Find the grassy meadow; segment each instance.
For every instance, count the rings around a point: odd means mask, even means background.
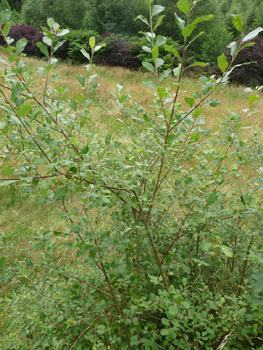
[[[83,93],[85,98],[93,98],[93,103],[90,108],[89,119],[86,127],[103,136],[109,131],[117,140],[122,126],[113,94],[116,90],[112,81],[121,85],[131,96],[133,100],[138,102],[146,108],[152,99],[153,89],[145,87],[142,83],[144,79],[151,79],[151,74],[140,71],[131,71],[117,67],[98,67],[100,72],[97,81],[99,85],[98,89],[89,95],[83,91],[77,79],[78,74],[86,74],[86,67],[82,66],[71,65],[66,63],[59,63],[52,68],[50,75],[55,74],[61,75],[60,79],[50,85],[51,88],[55,86],[70,86],[70,92],[66,93],[66,98],[74,98],[77,93]],[[45,230],[50,228],[59,229],[63,226],[63,217],[60,211],[55,207],[36,203],[29,195],[21,193],[18,187],[11,185],[0,188],[0,231],[4,232],[8,240],[21,247],[26,246],[32,234],[41,228]],[[225,85],[219,87],[211,97],[220,100],[220,106],[213,108],[208,106],[201,110],[206,120],[206,126],[214,131],[216,137],[217,124],[220,118],[227,114],[229,110],[238,112],[242,119],[244,129],[240,131],[248,138],[256,128],[263,129],[263,105],[262,92],[253,91],[255,95],[260,94],[259,100],[249,106],[248,99],[252,92],[245,92],[245,86],[237,86]],[[192,92],[201,90],[202,84],[197,78],[188,76],[182,81],[181,88],[185,95],[190,97]],[[0,304],[0,348],[5,339],[5,326],[8,322],[6,318],[1,318],[6,312],[4,299]],[[44,66],[44,61],[32,58],[27,58],[27,71],[35,71],[37,67]],[[0,286],[0,299],[5,297],[13,288],[12,283]],[[173,89],[174,78],[168,78],[165,84]],[[245,170],[247,176],[251,176],[254,170],[247,168]],[[44,85],[35,86],[36,90],[44,90]],[[39,73],[38,80],[45,80]],[[5,58],[4,52],[0,52],[1,56]],[[0,168],[4,161],[0,159]],[[179,100],[184,107],[184,100]],[[68,259],[65,252],[64,260]],[[256,112],[247,116],[252,111]]]

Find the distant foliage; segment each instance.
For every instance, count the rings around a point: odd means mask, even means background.
[[[233,83],[247,85],[253,87],[259,85],[263,85],[263,41],[259,36],[251,42],[255,42],[254,46],[250,47],[245,47],[238,55],[236,60],[236,64],[250,63],[250,64],[235,68],[231,74],[230,78]],[[251,63],[255,61],[257,63]]]
[[[24,53],[31,55],[38,56],[43,56],[36,44],[43,39],[43,34],[40,30],[35,27],[31,26],[27,26],[22,24],[18,25],[14,25],[10,27],[9,37],[14,39],[14,41],[11,45],[15,45],[17,41],[25,37],[28,41],[24,51]],[[0,36],[0,42],[1,46],[6,44],[4,39],[3,36]]]

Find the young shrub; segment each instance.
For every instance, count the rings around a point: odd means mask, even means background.
[[[220,78],[201,76],[201,90],[181,91],[189,38],[198,24],[211,18],[203,15],[191,23],[190,14],[197,1],[179,0],[176,7],[186,15],[187,22],[176,13],[176,20],[183,36],[184,46],[181,54],[162,36],[155,39],[155,31],[163,21],[163,7],[148,0],[150,19],[138,16],[149,28],[144,34],[147,41],[146,51],[154,61],[145,61],[141,64],[153,75],[142,83],[152,91],[152,99],[146,108],[133,100],[120,84],[114,83],[120,130],[116,137],[106,132],[103,136],[94,133],[85,123],[94,111],[91,107],[98,70],[93,64],[93,55],[102,48],[96,45],[95,36],[89,39],[89,52],[82,48],[82,53],[88,62],[85,73],[77,77],[81,88],[79,92],[70,90],[55,80],[60,79],[53,68],[57,61],[53,56],[63,42],[57,43],[57,39],[67,34],[52,18],[48,19],[48,29],[43,27],[44,39],[37,46],[47,59],[37,70],[41,80],[34,80],[34,74],[26,70],[27,62],[22,52],[27,43],[24,38],[6,50],[8,59],[0,58],[6,69],[2,71],[0,86],[2,116],[0,126],[3,164],[0,187],[15,185],[39,203],[54,204],[60,211],[65,225],[57,229],[40,230],[21,246],[4,232],[0,232],[0,257],[1,283],[5,286],[0,306],[6,327],[1,347],[6,350],[47,348],[60,350],[109,349],[153,349],[212,350],[226,348],[240,350],[247,346],[256,348],[263,331],[262,324],[254,312],[258,297],[254,294],[262,292],[261,271],[255,273],[262,261],[262,189],[263,147],[260,133],[255,131],[253,137],[246,139],[240,115],[231,108],[226,115],[219,118],[213,134],[206,122],[206,110],[211,111],[221,103],[211,95],[219,85],[226,82],[233,68],[233,63],[242,46],[233,41],[230,46],[232,60],[230,65],[224,53],[216,59],[222,74]],[[164,80],[171,75],[171,69],[162,70],[166,62],[159,55],[163,48],[181,62],[173,71],[173,78],[169,86]],[[10,26],[6,12],[0,16],[5,25],[1,31],[7,43]],[[242,18],[234,18],[234,24],[238,31],[243,32]],[[251,39],[263,30],[259,28],[248,35]],[[205,66],[205,62],[193,62],[191,66]],[[259,98],[253,95],[247,100],[251,104]]]

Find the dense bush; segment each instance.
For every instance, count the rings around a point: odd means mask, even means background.
[[[243,44],[243,46],[249,43],[254,43],[254,45],[246,47],[239,53],[237,57],[236,62],[238,64],[250,63],[251,64],[241,66],[234,69],[230,76],[231,81],[236,84],[241,84],[254,87],[259,85],[263,85],[263,41],[259,36],[252,41],[247,42]]]

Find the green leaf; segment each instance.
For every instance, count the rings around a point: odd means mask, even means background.
[[[228,62],[226,57],[223,53],[221,56],[217,57],[217,62],[220,69],[223,73],[225,72],[228,66]]]
[[[47,191],[50,185],[50,181],[46,179],[44,179],[41,183],[40,187],[41,189],[46,191],[46,189]]]
[[[95,38],[93,35],[91,38],[90,36],[89,43],[89,44],[92,50],[95,46]]]
[[[64,30],[59,30],[57,33],[57,37],[60,37],[65,35],[69,33],[71,31],[68,29],[62,29]]]
[[[15,169],[10,167],[11,166],[7,165],[3,167],[2,173],[5,175],[9,176],[13,175]]]
[[[4,58],[0,56],[0,62],[5,63],[3,64],[9,65],[4,59]]]
[[[148,21],[144,16],[140,15],[138,15],[135,19],[135,21],[139,19],[140,20],[149,26],[150,26],[149,22]]]
[[[72,137],[70,141],[70,143],[76,146],[78,146],[79,142],[77,138],[76,137]]]
[[[244,20],[242,16],[240,15],[233,15],[232,13],[231,17],[232,15],[232,21],[233,25],[238,31],[243,32],[243,22]]]
[[[174,72],[175,77],[179,78],[181,70],[182,65],[180,63],[178,67],[173,69],[173,74]]]
[[[176,316],[177,315],[179,311],[177,306],[175,305],[169,307],[169,312],[171,316]]]
[[[207,201],[208,205],[211,205],[216,202],[216,201],[218,197],[217,192],[215,191],[213,192],[207,196]]]
[[[263,291],[263,271],[258,271],[252,274],[252,278],[255,280],[252,284],[252,289],[255,294],[260,293]]]
[[[185,21],[183,20],[175,13],[175,16],[176,22],[181,30],[183,30],[185,27]]]
[[[78,75],[78,79],[80,84],[84,87],[85,87],[85,77],[82,75]]]
[[[159,36],[156,41],[155,44],[156,46],[160,46],[165,44],[167,40],[167,38],[162,36]]]
[[[157,85],[153,82],[148,80],[144,80],[143,83],[143,84],[145,87],[149,87],[154,89],[157,90]]]
[[[190,9],[190,4],[188,0],[179,0],[177,4],[177,6],[183,13],[188,14],[188,13]]]
[[[257,37],[258,34],[263,31],[263,28],[262,27],[258,27],[258,28],[254,30],[248,34],[243,38],[243,42],[251,40]]]
[[[54,195],[53,199],[56,200],[61,200],[64,196],[65,198],[65,196],[67,192],[67,188],[65,187],[60,188],[58,191],[57,190],[54,194]]]
[[[2,278],[3,283],[7,283],[8,282],[14,277],[14,273],[13,272],[9,272],[5,274]]]
[[[155,73],[155,71],[154,67],[151,63],[147,62],[142,62],[143,67],[147,69],[149,71],[153,73]]]
[[[223,245],[222,248],[223,253],[227,256],[232,258],[233,256],[233,252],[231,248],[227,246]]]
[[[161,335],[165,336],[169,334],[169,329],[165,329],[167,328],[161,330]]]
[[[151,123],[151,118],[149,114],[145,113],[143,116],[143,118],[147,123]]]
[[[206,240],[202,240],[200,243],[200,249],[205,252],[206,251],[208,251],[212,246],[212,244]]]
[[[80,154],[87,154],[89,150],[89,146],[88,145],[84,145],[81,149]]]
[[[155,62],[156,62],[156,67],[158,68],[162,66],[164,64],[164,60],[160,58],[157,58]]]
[[[209,15],[208,15],[196,18],[192,23],[193,24],[197,24],[204,21],[208,21],[214,17],[214,16],[215,15],[211,14]]]
[[[219,236],[215,236],[215,243],[219,245],[220,246],[222,246],[222,242],[220,237]]]
[[[188,68],[195,66],[199,66],[204,67],[208,64],[204,62],[194,62],[194,63],[187,67]]]
[[[90,61],[90,59],[91,59],[89,54],[83,47],[80,51],[83,55],[84,56]]]
[[[155,31],[161,24],[163,19],[163,18],[166,16],[162,15],[160,16],[159,16],[156,24],[153,30]]]
[[[44,36],[42,40],[43,40],[43,41],[46,45],[51,47],[52,46],[52,42],[53,40],[46,36]]]
[[[146,52],[151,53],[151,48],[147,46],[142,46],[142,49]]]
[[[47,72],[45,68],[41,67],[37,67],[36,70],[36,71],[42,75],[43,77],[47,77]]]
[[[45,46],[42,42],[38,42],[37,45],[37,46],[43,54],[47,57],[49,57],[49,53],[47,48],[46,45]]]
[[[27,44],[27,40],[24,38],[20,39],[16,44],[16,54],[19,55],[24,49]]]
[[[190,107],[191,108],[192,108],[195,101],[195,98],[193,98],[185,97],[185,101]]]
[[[152,16],[155,16],[164,11],[165,8],[163,6],[159,5],[153,5],[152,10]]]
[[[105,139],[105,144],[108,145],[110,144],[111,138],[111,134],[107,133],[109,134],[106,134]]]
[[[180,59],[181,59],[181,58],[177,49],[176,50],[173,46],[169,45],[165,45],[164,47],[166,51],[171,52],[175,55],[174,56]]]
[[[76,112],[78,108],[76,101],[74,99],[70,99],[69,104],[70,107]]]
[[[196,25],[192,24],[187,25],[182,31],[182,34],[185,38],[189,36],[190,36],[194,29],[195,29]]]
[[[25,116],[26,114],[31,113],[32,108],[30,104],[28,102],[27,104],[23,105],[25,104],[20,105],[19,110],[18,108],[17,114],[21,117]]]
[[[0,187],[6,186],[10,184],[18,182],[17,180],[3,180],[5,181],[0,181]]]
[[[167,144],[170,144],[168,145],[172,144],[172,143],[176,138],[177,137],[173,134],[169,134],[167,140]]]
[[[235,56],[238,50],[238,43],[236,42],[232,42],[226,47],[231,49],[231,53],[230,53],[232,57]]]
[[[153,59],[154,59],[158,58],[159,52],[158,46],[154,46],[152,50],[151,51]]]
[[[171,69],[170,69],[163,71],[159,76],[159,81],[162,82],[165,78],[169,77],[170,73],[171,73]]]
[[[11,26],[10,22],[7,22],[2,30],[4,36],[6,37],[8,34],[10,30]]]
[[[48,18],[47,21],[48,26],[51,28],[53,28],[55,22],[53,18]]]
[[[248,100],[249,104],[251,104],[255,102],[259,99],[259,96],[257,95],[251,95]]]

